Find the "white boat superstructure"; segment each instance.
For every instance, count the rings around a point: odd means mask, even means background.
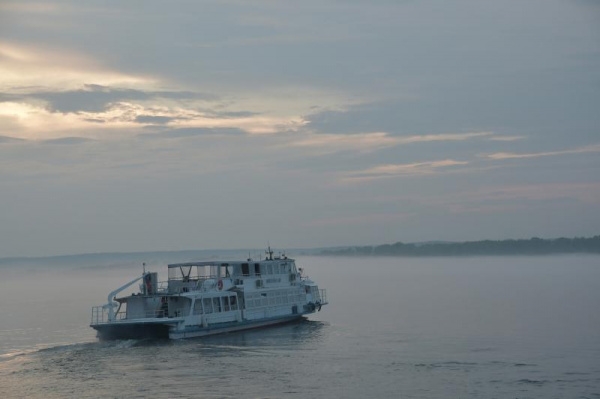
[[[109,293],[107,305],[93,307],[91,327],[97,330],[99,339],[108,339],[154,337],[167,337],[173,339],[203,336],[265,326],[290,321],[321,310],[322,306],[328,303],[325,289],[321,289],[297,267],[294,260],[283,256],[275,258],[269,249],[267,259],[256,261],[249,259],[242,261],[204,261],[172,264],[168,265],[168,281],[159,283],[157,273],[144,272],[141,276]],[[117,298],[118,293],[141,280],[140,292]]]

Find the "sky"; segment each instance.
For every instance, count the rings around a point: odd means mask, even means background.
[[[454,0],[332,0],[278,1],[271,0],[135,1],[1,0],[0,5],[0,257],[215,248],[298,248],[444,240],[454,241],[516,238],[600,235],[600,2],[592,0]]]

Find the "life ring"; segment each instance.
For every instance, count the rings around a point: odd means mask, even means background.
[[[220,279],[219,278],[217,285],[219,290],[222,290],[223,286],[223,281]]]

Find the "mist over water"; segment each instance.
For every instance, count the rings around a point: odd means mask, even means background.
[[[147,341],[139,340],[96,342],[94,329],[89,328],[91,306],[105,303],[107,293],[142,273],[140,264],[132,262],[105,265],[83,264],[74,265],[1,264],[2,286],[0,293],[0,390],[4,397],[294,397],[318,396],[323,397],[495,398],[600,398],[600,289],[600,256],[568,256],[534,257],[381,258],[301,257],[296,261],[327,293],[331,304],[305,321],[263,329],[181,341]],[[148,267],[166,280],[165,266],[150,262]]]

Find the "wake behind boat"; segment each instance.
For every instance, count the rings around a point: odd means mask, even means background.
[[[109,293],[107,305],[92,307],[92,318],[90,326],[97,330],[99,339],[110,339],[156,337],[176,339],[204,336],[271,325],[294,320],[321,310],[322,306],[328,303],[325,289],[319,289],[317,284],[304,275],[301,268],[296,268],[295,260],[285,257],[274,257],[270,248],[264,260],[187,262],[168,265],[168,281],[159,283],[157,273],[144,272],[141,276]],[[141,280],[140,291],[129,296],[117,297],[119,293]]]

